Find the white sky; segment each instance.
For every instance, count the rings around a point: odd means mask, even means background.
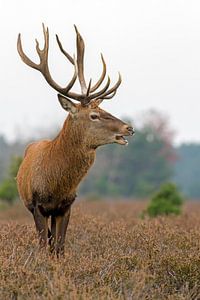
[[[17,33],[21,32],[23,45],[26,52],[34,61],[39,61],[35,49],[35,38],[37,37],[42,45],[43,40],[41,23],[44,22],[49,27],[51,40],[49,62],[53,76],[59,83],[63,84],[70,79],[74,70],[59,51],[55,39],[55,33],[59,34],[65,48],[71,53],[75,53],[75,35],[73,26],[75,22],[85,40],[86,46],[86,73],[88,81],[92,76],[95,82],[102,69],[99,52],[103,52],[111,78],[115,81],[119,69],[123,77],[123,82],[116,97],[104,103],[103,108],[118,116],[129,116],[134,119],[143,111],[152,108],[160,110],[168,115],[172,126],[177,132],[176,143],[187,141],[200,141],[200,0],[186,0],[75,0],[71,1],[23,0],[14,1],[8,0],[0,0],[0,36],[1,40],[0,59],[0,83],[1,88],[0,105],[0,131],[10,139],[21,135],[30,136],[39,128],[48,129],[62,124],[66,115],[59,105],[55,91],[48,86],[40,73],[26,66],[20,59],[17,53],[16,47]]]

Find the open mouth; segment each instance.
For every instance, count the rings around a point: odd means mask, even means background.
[[[128,145],[128,141],[125,139],[123,135],[116,135],[115,137],[116,143],[123,145]]]

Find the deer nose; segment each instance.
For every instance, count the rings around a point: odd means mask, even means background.
[[[130,135],[134,135],[135,131],[133,127],[129,125],[126,125],[126,128]]]

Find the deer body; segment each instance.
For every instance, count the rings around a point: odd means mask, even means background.
[[[106,66],[102,56],[103,68],[102,75],[95,85],[91,87],[91,79],[87,87],[84,75],[83,68],[84,42],[76,27],[77,39],[77,59],[72,57],[64,50],[60,41],[57,36],[57,41],[61,51],[74,66],[75,72],[72,79],[66,88],[61,88],[51,77],[48,67],[48,45],[49,41],[48,30],[43,26],[45,45],[43,50],[40,49],[37,41],[36,49],[40,58],[40,64],[33,63],[23,52],[21,43],[20,34],[18,40],[18,51],[23,61],[28,65],[40,71],[51,86],[59,92],[58,97],[61,106],[69,113],[66,119],[62,129],[58,135],[54,140],[45,140],[31,144],[27,147],[23,161],[19,169],[17,177],[17,182],[19,194],[25,205],[32,212],[39,237],[41,246],[46,246],[48,237],[51,251],[58,253],[64,253],[64,246],[65,236],[70,216],[70,208],[75,199],[77,187],[92,165],[94,161],[96,148],[105,144],[116,143],[124,145],[128,143],[123,137],[134,134],[132,127],[103,110],[98,105],[105,99],[111,99],[115,94],[117,89],[121,82],[120,75],[118,81],[113,88],[108,89],[110,82],[109,76],[105,87],[99,91],[95,92],[104,80],[106,72]],[[80,82],[82,94],[80,95],[70,91],[78,76]],[[81,104],[76,104],[70,100],[73,99],[77,100]],[[51,225],[49,230],[48,223],[48,218],[51,218]]]
[[[93,163],[95,158],[95,150],[86,146],[83,141],[81,143],[81,132],[79,132],[69,125],[70,115],[65,123],[61,132],[53,141],[47,140],[34,143],[28,146],[23,162],[18,173],[17,179],[20,195],[27,207],[31,207],[33,195],[36,193],[40,196],[45,205],[52,209],[56,208],[63,200],[75,196],[77,187],[81,180],[86,174]],[[80,131],[84,131],[81,127]],[[47,201],[51,198],[51,202]]]

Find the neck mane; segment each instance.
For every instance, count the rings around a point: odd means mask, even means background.
[[[82,179],[86,174],[93,163],[95,158],[95,150],[90,148],[84,141],[84,124],[74,123],[75,122],[70,115],[69,115],[65,121],[62,129],[56,138],[52,142],[52,151],[58,154],[61,161],[63,171],[63,175],[67,177],[71,184],[70,185],[76,187]]]

